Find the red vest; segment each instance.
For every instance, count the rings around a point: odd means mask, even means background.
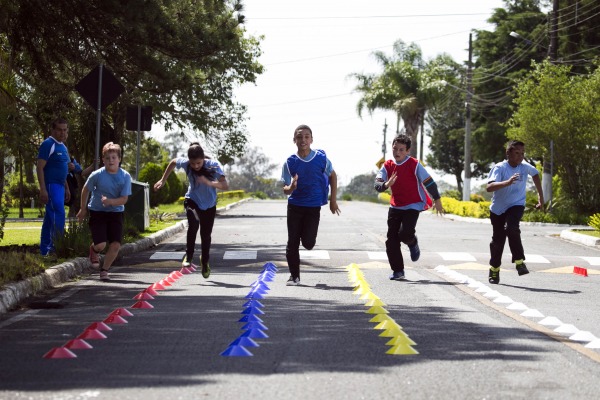
[[[397,178],[394,184],[391,188],[392,194],[390,201],[391,206],[396,207],[403,207],[411,204],[425,202],[424,210],[430,209],[432,202],[425,189],[423,187],[424,198],[422,198],[418,187],[422,186],[417,177],[417,169],[419,162],[416,158],[409,156],[407,160],[402,164],[398,166],[394,160],[387,160],[384,164],[387,174],[387,180],[391,177],[392,173],[396,172]]]

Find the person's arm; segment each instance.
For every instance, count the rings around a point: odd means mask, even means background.
[[[519,180],[519,174],[515,173],[507,180],[498,182],[494,181],[488,183],[486,187],[486,191],[489,192],[494,192],[503,188],[507,187],[511,185],[515,182]]]
[[[155,183],[154,188],[155,192],[156,191],[163,187],[169,176],[176,166],[176,159],[172,159],[165,170],[163,175],[161,179]]]
[[[112,207],[124,205],[127,203],[129,196],[122,196],[115,198],[109,198],[102,194],[101,198],[102,204],[104,207],[109,206],[114,206]]]
[[[341,211],[338,206],[337,203],[337,175],[336,173],[333,169],[329,178],[329,183],[331,188],[330,201],[330,210],[332,214],[335,214],[340,215]]]
[[[81,171],[81,175],[84,177],[90,176],[88,175],[91,174],[94,170],[95,162],[91,162],[93,163],[91,164],[87,167]]]
[[[88,211],[87,204],[88,199],[89,191],[86,185],[85,184],[81,192],[80,207],[80,209],[77,214],[77,218],[79,222],[83,221],[87,215]]]
[[[48,200],[48,193],[46,189],[45,181],[44,168],[46,164],[46,160],[38,158],[36,166],[38,182],[39,184],[40,193],[39,197],[42,204],[47,204]]]
[[[538,209],[544,210],[544,199],[542,187],[541,182],[539,175],[540,174],[532,175],[532,179],[536,188],[538,195],[538,203],[536,206],[537,210]]]
[[[65,181],[64,185],[65,189],[65,203],[68,203],[70,200],[72,195],[70,191],[69,186],[66,180]]]
[[[206,176],[201,176],[197,178],[197,182],[217,189],[222,190],[227,190],[228,188],[228,183],[225,176],[221,175],[218,179],[217,181],[213,181],[209,180]]]

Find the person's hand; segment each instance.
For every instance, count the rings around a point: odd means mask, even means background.
[[[68,165],[68,169],[69,171],[73,171],[75,168],[75,166],[73,162],[69,162]]]
[[[209,186],[211,186],[211,182],[206,176],[202,175],[200,176],[196,176],[196,182],[199,184],[203,184]]]
[[[509,185],[511,185],[516,182],[520,180],[520,175],[519,173],[515,173],[510,177],[508,181],[509,181]]]
[[[442,204],[441,199],[437,199],[439,200],[435,200],[433,206],[435,211],[437,215],[444,215],[445,213],[445,211]]]
[[[394,171],[388,180],[388,181],[385,182],[385,186],[391,190],[392,184],[393,186],[396,181],[397,177],[397,173],[398,172]]]
[[[295,190],[297,189],[298,175],[299,174],[297,174],[292,177],[292,178],[290,186],[290,190]]]
[[[544,212],[545,212],[545,210],[543,200],[538,200],[538,204],[536,204],[535,208]]]
[[[48,203],[49,198],[48,193],[45,188],[44,188],[40,190],[40,196],[39,194],[40,203],[45,205],[46,204]]]
[[[158,181],[154,184],[154,191],[158,191],[159,189],[163,187],[164,183],[162,179]]]
[[[341,214],[341,210],[339,208],[335,199],[332,199],[330,202],[330,210],[332,214],[337,214],[338,216]]]
[[[87,215],[87,209],[80,209],[77,214],[76,216],[79,222],[83,222]]]
[[[101,200],[103,207],[106,207],[110,205],[110,199],[105,196],[106,195],[101,195]]]
[[[70,190],[66,189],[65,192],[65,203],[68,203],[70,201],[71,197],[71,195]]]

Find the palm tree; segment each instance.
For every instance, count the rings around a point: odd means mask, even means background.
[[[397,117],[396,128],[396,133],[400,133],[400,121],[402,121],[406,134],[410,136],[415,145],[410,147],[410,155],[415,157],[417,153],[417,137],[419,128],[424,120],[426,112],[439,96],[442,81],[455,74],[459,67],[448,55],[441,55],[428,62],[423,61],[421,48],[413,43],[407,46],[401,39],[393,45],[394,53],[391,58],[382,52],[375,52],[374,55],[383,68],[383,72],[379,75],[358,73],[350,75],[359,82],[355,89],[363,94],[357,105],[357,113],[361,118],[364,108],[371,113],[376,109],[390,110],[395,112]]]

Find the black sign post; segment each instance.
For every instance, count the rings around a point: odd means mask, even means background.
[[[127,106],[126,125],[126,129],[131,130],[137,130],[137,140],[136,165],[135,180],[138,180],[140,147],[140,131],[150,131],[152,122],[152,107],[139,105],[135,106]]]
[[[102,63],[81,80],[75,87],[88,104],[95,108],[97,113],[96,124],[96,136],[95,149],[94,168],[98,169],[100,146],[101,114],[103,110],[119,96],[125,89],[125,88],[115,77],[109,69],[105,68]]]

